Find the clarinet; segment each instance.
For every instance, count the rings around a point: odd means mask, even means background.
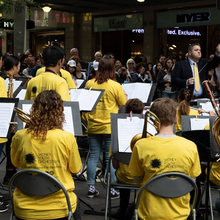
[[[220,117],[219,107],[218,106],[216,102],[212,92],[209,85],[208,80],[203,81],[202,83],[204,86],[207,94],[210,99],[211,103],[212,103],[213,109],[214,109],[217,116]]]

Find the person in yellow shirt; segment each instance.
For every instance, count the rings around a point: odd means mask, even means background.
[[[40,74],[39,76],[33,78],[28,82],[27,89],[25,97],[25,100],[32,100],[41,92],[45,90],[54,90],[60,95],[64,102],[65,101],[70,101],[69,91],[68,89],[68,85],[65,79],[59,77],[57,74],[59,72],[62,65],[62,61],[64,56],[63,52],[60,47],[56,46],[52,46],[44,49],[43,54],[44,64],[46,68],[45,72]]]
[[[118,170],[116,170],[116,176],[119,182],[125,183],[128,184],[136,184],[133,179],[128,170],[128,165],[120,162],[113,158],[112,163],[113,161],[113,167]],[[130,189],[120,189],[120,207],[117,211],[116,213],[112,213],[111,216],[114,218],[118,219],[122,219],[125,215],[127,209],[129,205],[130,193]],[[129,113],[132,111],[133,114],[142,114],[144,109],[144,104],[138,99],[130,99],[126,102],[125,107],[125,113]]]
[[[105,152],[106,164],[108,164],[109,156],[109,150],[111,143],[111,124],[110,113],[118,113],[119,105],[124,105],[126,101],[124,92],[121,85],[115,81],[115,69],[113,61],[110,59],[104,58],[100,60],[100,61],[96,77],[94,79],[87,81],[85,88],[101,89],[105,90],[103,94],[94,111],[88,114],[88,137],[89,141],[90,153],[89,159],[87,167],[87,184],[90,186],[86,197],[92,198],[100,193],[95,189],[95,181],[96,169],[102,147],[104,147]],[[112,192],[112,196],[118,197],[116,191]],[[113,169],[111,177],[115,175]]]
[[[184,173],[193,178],[197,177],[201,173],[200,162],[197,147],[193,142],[173,134],[173,126],[176,121],[176,103],[172,100],[168,98],[160,98],[155,100],[150,109],[160,120],[160,124],[159,133],[155,136],[144,138],[136,142],[132,154],[129,166],[129,172],[133,177],[135,182],[143,184],[153,177],[162,173],[175,171]],[[138,210],[138,215],[140,219],[160,219],[173,220],[171,219],[185,220],[189,216],[190,210],[190,194],[185,195],[177,198],[165,198],[159,197],[145,190],[142,195]]]
[[[192,99],[193,94],[192,91],[186,88],[182,88],[179,92],[178,97],[178,101],[179,105],[177,109],[177,121],[175,125],[175,130],[177,131],[182,130],[181,114],[182,115],[198,115],[200,114],[196,111],[192,109],[190,109],[190,103]]]
[[[31,120],[28,124],[28,128],[17,131],[12,140],[11,147],[11,159],[14,166],[21,167],[21,170],[28,169],[38,169],[49,173],[59,180],[65,187],[69,195],[73,212],[76,210],[77,202],[77,198],[73,191],[75,187],[71,173],[78,173],[82,166],[81,160],[75,138],[71,133],[67,132],[62,129],[65,119],[63,101],[58,93],[53,90],[43,90],[35,99],[30,112],[30,116]],[[55,196],[54,194],[43,196],[33,196],[31,197],[23,193],[18,189],[16,188],[13,195],[14,208],[16,217],[19,219],[60,219],[68,216],[68,209],[65,197],[62,191],[58,191]]]

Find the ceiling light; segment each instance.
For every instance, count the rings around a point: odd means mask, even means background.
[[[2,17],[2,13],[0,13],[0,17]]]
[[[139,2],[144,2],[146,0],[136,0]]]
[[[177,46],[173,44],[172,47],[176,48]]]
[[[42,8],[44,12],[49,13],[51,10],[52,9],[48,6],[45,6]]]

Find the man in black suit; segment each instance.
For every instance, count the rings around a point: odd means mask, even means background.
[[[206,93],[202,83],[204,80],[208,79],[208,71],[218,66],[220,62],[220,44],[217,45],[216,49],[216,53],[213,59],[209,61],[205,58],[201,58],[202,54],[201,53],[201,48],[199,44],[193,44],[188,47],[188,57],[186,60],[180,61],[176,63],[171,76],[172,83],[178,87],[179,89],[184,88],[189,88],[193,93],[193,97],[195,98],[206,97]]]

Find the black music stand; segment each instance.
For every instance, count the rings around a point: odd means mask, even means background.
[[[216,159],[211,156],[210,143],[211,143],[210,138],[210,131],[208,130],[191,130],[191,126],[190,121],[191,118],[195,118],[196,116],[181,116],[182,126],[182,136],[189,140],[193,141],[197,146],[198,154],[199,152],[200,161],[208,162],[207,163],[207,171],[208,175],[206,177],[206,197],[205,201],[206,209],[206,219],[208,220],[208,216],[209,212],[208,207],[209,191],[208,186],[209,188],[209,179],[210,167],[210,163],[211,161],[215,161]],[[209,121],[215,119],[215,117],[211,116],[197,116],[199,118],[209,118]],[[200,204],[197,204],[197,212],[198,212]]]

